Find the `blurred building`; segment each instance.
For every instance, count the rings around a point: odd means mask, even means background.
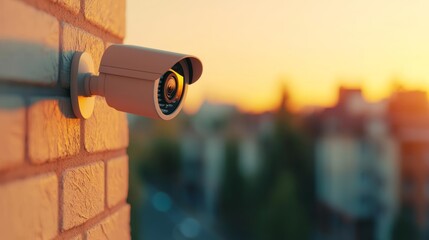
[[[393,224],[398,204],[398,155],[395,141],[389,133],[387,118],[387,106],[386,102],[368,103],[363,97],[360,89],[352,89],[340,88],[338,101],[335,106],[322,110],[317,116],[318,121],[317,126],[319,130],[316,137],[316,154],[315,158],[316,176],[316,185],[321,227],[320,235],[322,239],[390,239],[391,228]]]
[[[389,117],[394,135],[398,142],[401,159],[400,165],[401,181],[401,197],[403,206],[413,210],[411,218],[416,218],[419,228],[423,230],[422,234],[425,239],[429,236],[427,231],[429,223],[429,111],[426,93],[421,91],[398,91],[392,97],[389,106]]]

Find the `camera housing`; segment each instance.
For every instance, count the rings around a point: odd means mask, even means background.
[[[181,111],[188,89],[188,85],[192,84],[198,80],[202,73],[202,62],[195,56],[135,46],[125,45],[112,45],[105,50],[101,60],[98,76],[94,75],[90,66],[92,62],[88,53],[76,52],[72,61],[71,84],[71,93],[73,110],[76,116],[86,119],[91,116],[94,103],[94,95],[104,96],[108,105],[118,110],[152,118],[167,120],[174,118]]]

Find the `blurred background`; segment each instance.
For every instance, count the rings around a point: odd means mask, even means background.
[[[426,92],[429,88],[429,17],[427,13],[429,2],[420,0],[410,1],[331,0],[209,1],[149,1],[127,0],[127,36],[125,43],[192,54],[200,58],[205,66],[201,80],[190,86],[183,113],[172,121],[164,122],[129,115],[130,139],[130,191],[128,200],[132,206],[131,221],[133,239],[429,239],[429,110]]]

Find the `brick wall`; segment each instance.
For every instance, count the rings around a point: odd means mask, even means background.
[[[81,120],[73,117],[68,87],[71,58],[75,51],[88,51],[92,56],[97,70],[104,49],[111,43],[121,43],[124,37],[125,21],[125,0],[0,0],[0,239],[130,239],[129,221],[130,209],[126,201],[128,189],[128,158],[125,150],[128,145],[128,131],[126,115],[107,106],[103,98],[97,98],[93,116],[87,120]]]

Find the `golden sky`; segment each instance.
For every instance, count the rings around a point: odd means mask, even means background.
[[[125,43],[191,54],[200,58],[205,66],[201,80],[190,87],[185,106],[188,111],[195,111],[204,100],[233,104],[246,111],[261,111],[273,109],[279,103],[281,83],[285,83],[289,89],[292,103],[296,108],[308,105],[329,105],[335,101],[338,85],[362,86],[366,97],[372,101],[388,96],[393,80],[400,81],[408,88],[429,89],[429,1],[425,0],[272,0],[265,1],[245,0],[183,0],[179,1],[163,0],[144,1],[138,0],[127,0],[127,35]]]

